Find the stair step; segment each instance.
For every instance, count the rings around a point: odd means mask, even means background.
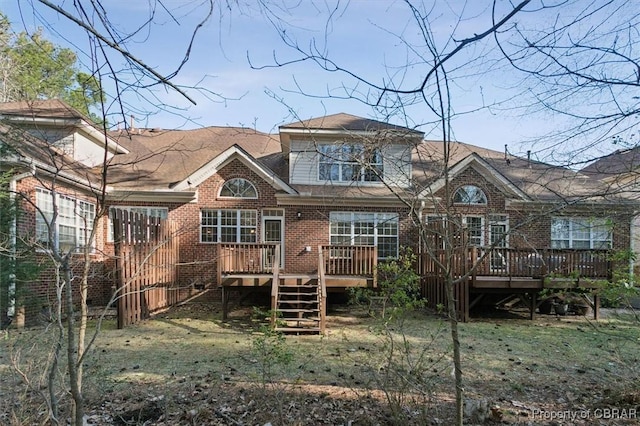
[[[319,309],[277,309],[277,312],[288,313],[310,313],[319,312]]]
[[[321,329],[318,327],[311,327],[305,328],[307,327],[276,327],[275,329],[276,331],[285,332],[321,332]]]
[[[278,292],[279,295],[300,296],[317,296],[317,292],[292,292],[288,291],[286,292]]]
[[[296,305],[303,305],[307,306],[312,305],[316,305],[319,303],[316,301],[310,301],[290,300],[281,300],[280,299],[279,304]]]
[[[278,291],[283,290],[305,290],[311,293],[312,292],[318,291],[318,286],[316,285],[284,285],[280,284],[279,286],[278,284]]]
[[[298,323],[296,324],[304,323],[311,324],[316,323],[319,321],[319,317],[305,317],[303,318],[279,318],[278,322],[280,326],[291,326],[291,323]]]
[[[312,288],[318,288],[319,284],[288,284],[281,282],[278,284],[279,288],[287,287],[288,288],[307,288],[311,289]]]

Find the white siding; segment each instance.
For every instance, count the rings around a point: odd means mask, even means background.
[[[56,146],[62,150],[68,155],[73,156],[74,160],[78,161],[89,167],[93,167],[102,163],[104,158],[104,147],[100,145],[94,140],[87,137],[83,134],[78,132],[74,132],[71,128],[55,128],[42,126],[37,129],[28,129],[29,133],[38,138],[45,140],[54,146]],[[106,159],[113,158],[113,153],[109,152]]]
[[[103,163],[104,157],[104,146],[100,146],[90,139],[80,133],[76,133],[75,144],[75,160],[79,161],[86,165],[92,167]],[[113,152],[108,152],[107,159],[111,159],[113,156]]]
[[[394,144],[396,145],[388,145],[382,148],[384,180],[389,185],[404,188],[408,187],[410,184],[411,172],[411,147],[408,145]]]
[[[318,156],[315,143],[308,141],[291,140],[291,149],[289,157],[290,184],[314,185],[319,184],[318,179]]]

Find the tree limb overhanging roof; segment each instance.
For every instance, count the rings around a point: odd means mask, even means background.
[[[147,192],[170,196],[171,192],[184,192],[190,177],[199,176],[225,152],[238,158],[289,197],[309,197],[355,199],[409,198],[421,193],[423,198],[431,195],[441,181],[444,162],[442,141],[422,141],[423,132],[407,128],[343,113],[288,124],[280,127],[281,135],[274,135],[239,127],[211,127],[189,130],[140,129],[110,132],[109,137],[121,150],[109,161],[108,183],[119,191]],[[391,190],[382,185],[333,185],[321,182],[316,185],[289,185],[288,149],[280,141],[283,133],[299,130],[328,131],[331,136],[357,137],[358,133],[383,135],[381,139],[413,147],[410,188]],[[549,202],[573,200],[613,199],[600,180],[588,178],[586,173],[547,164],[460,142],[450,142],[449,170],[459,173],[471,166],[512,200]],[[67,120],[86,120],[83,116],[59,100],[32,103],[22,102],[0,104],[0,115],[26,118],[31,117]],[[34,153],[40,152],[42,159],[51,157],[51,145],[27,136],[23,148]],[[610,160],[607,170],[618,171],[617,162]],[[95,176],[98,180],[100,175],[83,169],[80,173],[85,176]]]
[[[115,132],[111,135],[130,151],[129,155],[114,157],[110,165],[110,182],[119,188],[128,189],[167,190],[182,182],[227,150],[236,145],[248,154],[262,166],[274,171],[284,182],[289,181],[283,174],[288,170],[282,156],[278,139],[269,134],[246,128],[226,127],[207,127],[202,129],[184,130],[138,129],[128,132]]]

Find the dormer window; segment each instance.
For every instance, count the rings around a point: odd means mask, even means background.
[[[483,205],[487,205],[487,198],[484,192],[479,187],[472,185],[466,185],[459,188],[455,193],[452,201],[456,204]]]
[[[219,195],[220,197],[239,198],[243,198],[254,199],[258,198],[258,194],[256,189],[254,185],[249,181],[245,179],[241,178],[233,178],[226,181],[222,187]]]
[[[318,179],[321,181],[344,182],[380,182],[383,177],[383,160],[380,150],[376,148],[368,148],[361,144],[322,144],[318,146],[319,156],[318,171],[319,169]]]

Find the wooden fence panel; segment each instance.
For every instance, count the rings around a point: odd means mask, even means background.
[[[193,288],[185,291],[177,286],[177,270],[179,251],[179,242],[176,223],[114,208],[111,212],[113,227],[116,261],[118,329],[148,318],[155,311],[169,307],[184,300],[192,295]]]

